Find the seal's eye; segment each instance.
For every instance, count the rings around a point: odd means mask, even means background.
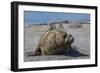
[[[63,36],[64,40],[65,39],[67,35],[65,33]]]

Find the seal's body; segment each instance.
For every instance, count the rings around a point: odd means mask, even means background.
[[[49,29],[49,31],[45,32],[41,37],[39,40],[37,47],[35,51],[35,54],[33,55],[53,55],[60,54],[64,53],[67,49],[71,48],[71,44],[72,44],[74,40],[73,36],[68,34],[64,31],[60,30],[58,30],[52,29],[54,30],[50,29],[52,30]]]

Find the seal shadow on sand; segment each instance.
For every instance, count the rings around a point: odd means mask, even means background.
[[[69,49],[71,50],[65,52],[64,55],[66,56],[75,57],[88,56],[90,55],[84,54],[80,52],[74,48]]]
[[[57,53],[54,55],[62,55],[72,57],[77,57],[86,56],[90,56],[88,55],[80,52],[76,49],[80,49],[75,46],[71,48],[70,47],[68,52],[67,50],[63,53]],[[27,52],[25,53],[27,57],[34,56],[33,52]]]

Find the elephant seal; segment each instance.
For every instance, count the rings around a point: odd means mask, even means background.
[[[61,24],[57,24],[60,25],[56,27],[56,25],[50,25],[50,29],[42,35],[40,39],[39,40],[37,47],[34,54],[35,56],[44,55],[53,55],[62,54],[67,50],[72,47],[71,46],[71,45],[74,41],[74,37],[70,34],[69,34],[66,32],[62,30],[63,28],[64,29],[62,25]],[[61,27],[61,31],[59,28],[58,30],[58,27]]]

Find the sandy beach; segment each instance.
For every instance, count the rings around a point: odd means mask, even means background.
[[[25,62],[36,61],[40,61],[55,60],[63,60],[78,59],[89,59],[90,57],[90,24],[63,24],[64,27],[66,32],[72,34],[74,36],[75,40],[75,41],[72,45],[73,49],[74,49],[78,52],[86,55],[88,56],[74,56],[76,57],[72,56],[59,55],[45,56],[28,56],[28,55],[33,53],[36,48],[38,41],[41,36],[45,32],[48,30],[48,25],[33,25],[25,26],[24,29],[24,60]]]

